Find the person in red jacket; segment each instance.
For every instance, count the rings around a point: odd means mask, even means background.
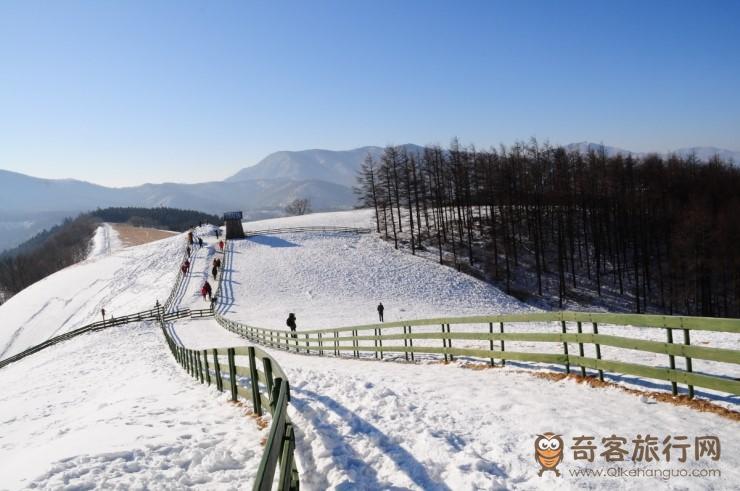
[[[205,300],[207,295],[209,302],[211,299],[212,289],[210,284],[206,281],[205,281],[201,290],[201,294],[202,294],[204,300]]]
[[[219,240],[219,246],[222,253],[224,249],[224,242],[222,239],[220,242]]]

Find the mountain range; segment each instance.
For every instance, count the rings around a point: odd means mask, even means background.
[[[315,211],[351,209],[357,202],[351,188],[356,182],[357,171],[368,154],[377,159],[382,153],[383,147],[367,146],[351,150],[339,151],[316,149],[297,151],[281,151],[270,154],[255,165],[243,168],[225,180],[193,184],[170,183],[148,184],[132,187],[112,188],[72,179],[53,180],[33,177],[10,171],[0,170],[0,251],[21,243],[42,230],[60,222],[62,218],[101,207],[116,206],[165,206],[190,209],[217,214],[231,210],[242,210],[247,218],[253,219],[280,216],[287,204],[297,198],[309,198]],[[682,155],[695,154],[700,160],[707,160],[716,154],[725,159],[740,163],[740,152],[710,147],[691,147],[672,152]],[[644,154],[588,142],[566,144],[565,149],[583,151],[604,149],[608,155],[622,154],[639,156]],[[424,148],[413,144],[406,144],[405,148],[413,153]]]

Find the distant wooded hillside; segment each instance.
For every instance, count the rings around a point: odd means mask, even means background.
[[[89,252],[92,237],[101,222],[126,223],[136,226],[178,231],[184,231],[203,222],[218,223],[219,217],[198,211],[163,207],[153,208],[125,207],[104,208],[80,215],[76,218],[66,218],[63,223],[40,232],[29,240],[14,248],[0,254],[0,303],[1,303],[28,286],[55,272],[85,259]]]

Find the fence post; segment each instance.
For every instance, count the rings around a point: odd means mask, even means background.
[[[684,333],[684,344],[690,345],[690,338],[689,329],[683,329]],[[692,374],[692,360],[690,357],[686,357],[686,371]],[[694,396],[694,385],[688,385],[688,396],[691,400]]]
[[[444,337],[445,331],[445,324],[442,324],[442,331],[443,337],[442,335],[443,347],[443,354],[445,363],[449,362],[448,361],[448,357],[446,351],[446,346],[447,348],[446,342],[446,338]]]
[[[271,364],[271,360],[267,357],[262,358],[263,363],[263,367],[266,379],[267,393],[271,395],[274,383],[273,378],[273,373]]]
[[[211,385],[211,380],[208,361],[208,355],[207,350],[203,350],[203,357],[205,372],[206,381],[209,386]]]
[[[404,339],[403,337],[404,347],[407,348],[408,347],[406,335],[407,331],[406,330],[406,326],[401,326],[403,327]],[[408,361],[409,359],[408,352],[405,348],[404,352],[405,360]]]
[[[409,339],[409,347],[412,348],[411,353],[410,351],[411,361],[414,362],[415,361],[413,347],[413,340],[410,336]],[[408,334],[410,335],[412,332],[412,327],[410,324],[408,327]]]
[[[358,358],[359,358],[359,343],[356,338],[358,335],[357,330],[353,330],[353,337],[356,339],[353,339],[353,343],[355,348],[355,357]]]
[[[214,374],[215,372],[217,391],[222,392],[223,390],[223,383],[221,374],[220,365],[218,359],[218,351],[214,348],[212,352],[214,363]]]
[[[452,349],[452,339],[448,337],[447,342],[448,348]],[[451,362],[454,361],[454,358],[452,354],[450,352],[449,358]],[[447,327],[447,333],[450,334],[450,325],[448,322]]]
[[[501,342],[500,340],[502,356],[501,365],[505,366],[506,362],[505,357],[504,359],[505,347],[505,342],[502,336]],[[499,325],[501,334],[504,334],[504,323],[500,321]]]
[[[582,359],[584,356],[584,349],[583,342],[582,344],[580,337],[579,339],[579,355]],[[582,322],[578,320],[577,325],[577,331],[579,335],[582,334]],[[586,378],[586,370],[584,365],[581,365],[581,373],[582,377]]]
[[[597,360],[600,360],[601,360],[601,352],[600,345],[599,343],[595,343],[596,355]],[[592,322],[594,336],[599,334],[598,330],[598,326],[596,322]],[[604,380],[603,375],[603,370],[599,368],[598,371],[599,380],[602,381]],[[598,361],[597,361],[597,365],[598,365]]]
[[[306,352],[307,354],[310,353],[309,340],[309,335],[307,334],[305,334]]]
[[[339,357],[339,350],[338,331],[335,331],[334,334],[334,353],[336,357]]]
[[[228,362],[229,368],[229,374],[231,393],[231,398],[233,402],[237,401],[238,394],[237,391],[236,374],[236,370],[234,358],[234,348],[228,348],[227,353]]]
[[[667,340],[668,344],[673,344],[673,336],[671,328],[666,328],[667,334]],[[675,356],[669,354],[669,365],[671,370],[675,370]],[[677,383],[678,382],[672,381],[671,386],[672,395],[678,395]]]
[[[200,383],[203,384],[204,382],[204,378],[203,369],[201,361],[200,351],[195,351],[197,363],[198,370],[198,374],[200,379]]]
[[[564,338],[563,343],[563,348],[566,359],[565,365],[567,374],[570,374],[570,365],[569,360],[568,345],[567,340],[566,342]],[[567,333],[566,325],[566,321],[561,321],[562,333],[565,334]]]
[[[384,354],[382,350],[383,345],[382,342],[382,328],[379,328],[377,329],[378,333],[378,344],[380,349],[380,353],[379,356],[381,360],[383,360]]]
[[[489,348],[492,353],[494,350],[494,344],[492,336],[493,332],[493,324],[491,321],[489,324],[489,335],[490,333],[491,337],[489,340]],[[493,367],[495,366],[494,359],[492,356],[490,359],[490,366]]]
[[[320,333],[317,333],[318,337],[319,349],[319,355],[322,356],[323,356],[323,348],[322,333],[318,332]]]
[[[378,350],[377,352],[378,342],[377,338],[378,336],[378,329],[376,328],[374,328],[374,338],[375,336],[374,342],[374,346],[376,349],[374,355],[374,356],[377,360],[379,356]]]
[[[261,400],[259,390],[259,378],[256,366],[255,351],[254,347],[249,347],[248,349],[249,367],[250,371],[253,406],[254,411],[257,415],[262,416]]]

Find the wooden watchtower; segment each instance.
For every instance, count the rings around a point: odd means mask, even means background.
[[[245,237],[242,225],[242,211],[237,211],[235,212],[226,212],[223,214],[223,218],[225,225],[226,235],[226,239],[240,239]]]

